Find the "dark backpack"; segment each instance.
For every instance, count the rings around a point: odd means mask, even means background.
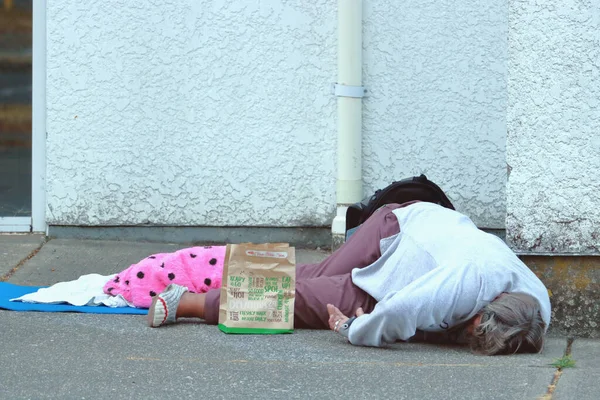
[[[385,188],[376,191],[375,194],[359,203],[355,203],[348,208],[346,215],[346,232],[356,227],[365,221],[378,209],[385,204],[396,203],[403,203],[416,200],[434,203],[453,210],[455,209],[451,202],[439,186],[429,180],[424,174],[394,182]]]

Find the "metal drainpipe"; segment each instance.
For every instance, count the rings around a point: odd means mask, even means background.
[[[338,0],[338,81],[334,86],[338,109],[337,118],[338,133],[337,160],[337,214],[332,223],[333,250],[344,242],[346,219],[346,211],[349,205],[361,201],[363,196],[362,183],[362,98],[365,93],[362,82],[362,0]]]

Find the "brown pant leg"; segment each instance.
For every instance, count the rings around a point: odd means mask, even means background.
[[[340,248],[320,263],[314,264],[298,265],[298,279],[309,278],[320,276],[332,276],[345,274],[351,272],[355,268],[362,268],[371,264],[381,257],[380,246],[380,240],[397,234],[400,230],[396,217],[393,213],[394,209],[405,207],[416,202],[414,201],[401,204],[389,204],[382,207],[373,213]]]
[[[342,275],[326,276],[299,280],[296,284],[296,294],[294,312],[294,326],[298,328],[321,329],[329,329],[328,322],[329,316],[325,305],[332,304],[339,308],[344,315],[354,316],[356,311],[361,306],[366,313],[371,312],[377,303],[375,299],[354,284],[350,272]]]

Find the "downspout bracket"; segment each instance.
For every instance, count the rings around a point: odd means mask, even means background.
[[[362,86],[353,86],[345,85],[337,83],[333,83],[331,86],[331,91],[335,96],[342,97],[361,98],[365,97],[367,90]]]

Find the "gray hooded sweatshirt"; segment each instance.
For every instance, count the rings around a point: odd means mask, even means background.
[[[349,341],[354,345],[380,346],[400,340],[406,340],[415,335],[417,329],[425,331],[443,331],[467,321],[502,293],[524,293],[532,296],[540,302],[542,316],[547,328],[550,322],[551,308],[547,289],[537,277],[510,249],[502,240],[477,228],[469,218],[457,212],[431,203],[422,202],[394,210],[400,227],[400,234],[381,240],[381,258],[365,268],[352,270],[353,283],[379,301],[373,311],[358,318],[351,324],[348,334]]]

